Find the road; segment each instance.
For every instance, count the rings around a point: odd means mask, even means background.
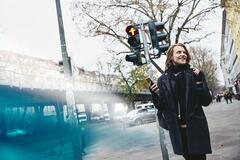
[[[86,140],[86,149],[85,147],[86,155],[82,158],[86,160],[139,160],[139,158],[145,160],[161,160],[161,154],[158,131],[156,123],[150,123],[139,126],[128,127],[123,123],[109,123],[89,124],[86,128],[85,136]],[[232,105],[224,102],[211,104],[209,107],[204,108],[209,124],[210,133],[213,153],[207,156],[209,160],[240,160],[240,101],[233,101]],[[41,160],[72,160],[72,149],[69,140],[66,135],[63,135],[62,144],[59,137],[59,133],[54,135],[47,133],[40,138],[32,137],[29,138],[23,137],[6,141],[0,142],[0,160],[26,160],[30,159]],[[167,144],[170,160],[184,160],[181,156],[174,155],[172,150],[167,131],[164,132],[167,137]]]

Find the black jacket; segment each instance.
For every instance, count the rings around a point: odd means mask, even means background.
[[[212,99],[203,73],[201,71],[201,84],[196,83],[196,79],[194,73],[192,69],[188,68],[188,69],[184,71],[185,81],[185,87],[186,94],[185,98],[186,110],[186,118],[188,143],[189,149],[188,147],[189,154],[202,154],[211,153],[211,147],[210,142],[209,131],[207,121],[202,106],[207,106],[211,103]],[[153,94],[153,102],[158,110],[158,117],[160,125],[161,126],[169,131],[169,133],[173,148],[175,154],[183,155],[181,137],[179,129],[179,125],[177,119],[176,108],[174,101],[173,93],[172,92],[171,87],[175,87],[176,83],[169,73],[165,72],[158,80],[158,84],[159,90],[158,94]]]

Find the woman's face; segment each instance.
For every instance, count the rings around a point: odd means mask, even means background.
[[[172,61],[174,65],[182,64],[186,64],[187,62],[187,55],[185,49],[181,46],[175,46],[173,49],[173,54]]]

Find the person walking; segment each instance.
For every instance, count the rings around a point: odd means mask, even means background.
[[[222,98],[221,94],[218,93],[216,97],[216,101],[219,102],[221,102],[221,96]]]
[[[153,102],[158,110],[159,125],[168,130],[170,137],[174,153],[182,156],[187,160],[206,160],[206,154],[212,153],[211,149],[210,138],[207,120],[203,110],[202,106],[207,106],[212,102],[212,98],[205,79],[204,73],[198,69],[190,67],[189,63],[191,59],[189,52],[184,44],[178,43],[173,45],[168,49],[167,54],[165,73],[159,77],[157,83],[151,83],[149,88],[152,94]]]
[[[228,92],[227,96],[230,102],[231,104],[232,102],[232,98],[233,94],[232,91],[228,91]]]
[[[224,98],[227,104],[228,104],[229,96],[229,91],[226,90],[224,93]]]

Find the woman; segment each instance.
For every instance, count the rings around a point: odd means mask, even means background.
[[[209,133],[207,121],[203,110],[202,106],[207,106],[211,103],[212,99],[203,73],[197,69],[191,69],[189,63],[191,58],[189,53],[185,45],[179,43],[171,46],[167,52],[166,67],[165,73],[159,78],[157,84],[154,83],[150,85],[150,90],[153,96],[153,101],[155,105],[158,110],[158,116],[160,125],[164,128],[169,130],[169,133],[174,152],[175,154],[182,155],[187,160],[206,160],[206,154],[211,153],[211,149]]]

